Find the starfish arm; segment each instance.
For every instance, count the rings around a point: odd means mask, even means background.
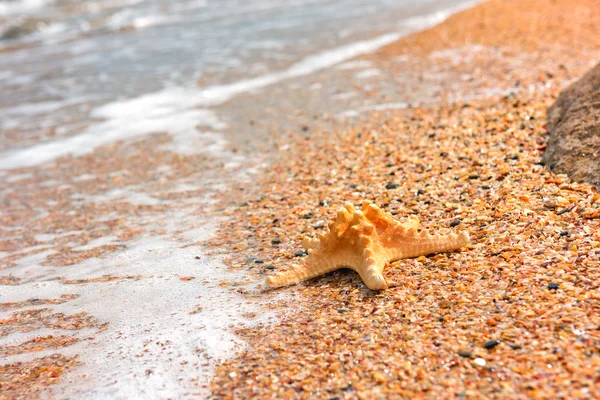
[[[467,232],[462,232],[459,234],[451,234],[443,236],[432,236],[423,231],[422,236],[415,236],[414,238],[402,239],[398,254],[395,254],[396,258],[407,258],[441,252],[444,252],[458,249],[468,244],[470,240]]]
[[[388,288],[388,284],[383,274],[383,268],[386,264],[384,262],[383,265],[379,265],[374,261],[372,261],[363,267],[356,270],[365,284],[369,289],[374,290],[383,290]]]
[[[311,262],[307,259],[304,264],[296,268],[268,277],[266,281],[268,286],[275,288],[292,285],[327,273],[335,270],[339,268],[333,262],[325,260],[317,263]]]

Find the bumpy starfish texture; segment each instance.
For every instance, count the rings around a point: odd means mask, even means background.
[[[272,287],[278,287],[290,285],[321,275],[340,268],[349,268],[357,271],[367,287],[373,290],[388,289],[388,284],[383,275],[385,265],[396,260],[458,249],[469,243],[469,237],[467,232],[445,235],[430,235],[427,231],[418,232],[419,219],[411,216],[406,223],[401,223],[369,201],[364,201],[360,210],[356,210],[352,203],[347,203],[339,210],[336,220],[329,224],[329,230],[316,239],[305,239],[303,245],[308,253],[302,265],[291,270],[267,278],[267,284]]]

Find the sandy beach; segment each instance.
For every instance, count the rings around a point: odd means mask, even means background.
[[[417,214],[426,230],[443,233],[462,228],[471,234],[472,244],[458,252],[403,260],[390,265],[385,274],[394,287],[380,293],[368,290],[354,271],[339,271],[283,290],[293,293],[293,304],[280,304],[287,317],[274,326],[238,332],[251,345],[243,355],[220,366],[211,387],[214,398],[597,398],[600,361],[598,295],[600,244],[598,230],[599,196],[589,185],[570,182],[566,176],[554,175],[540,162],[546,144],[545,111],[561,90],[598,61],[598,7],[592,2],[558,1],[490,1],[458,14],[438,26],[403,39],[363,59],[371,61],[413,96],[405,110],[392,110],[368,115],[366,122],[343,130],[315,130],[289,143],[260,184],[261,194],[241,204],[227,204],[226,212],[235,216],[212,243],[230,248],[241,256],[230,259],[230,265],[260,278],[292,267],[302,255],[302,237],[315,237],[344,202],[373,201],[400,220]],[[417,96],[434,86],[439,101],[425,103]]]
[[[145,111],[161,116],[165,108],[174,116],[154,119],[156,131],[142,140],[96,141],[92,150],[76,148],[73,154],[54,148],[57,163],[39,167],[24,152],[9,161],[20,166],[3,175],[0,256],[0,356],[0,394],[1,399],[124,396],[115,382],[126,374],[148,398],[285,399],[482,398],[600,398],[600,230],[600,195],[590,186],[553,173],[540,162],[546,146],[546,111],[562,90],[600,60],[600,8],[593,0],[490,0],[460,12],[432,28],[392,41],[385,36],[349,49],[358,56],[331,62],[339,53],[327,54],[321,67],[306,72],[299,61],[263,85],[261,76],[245,81],[247,92],[235,85],[219,87],[225,95],[211,103],[196,92],[167,90],[101,107],[96,114],[109,120],[74,121],[92,139],[98,132],[116,130],[132,120],[133,130],[145,136]],[[356,273],[345,269],[286,288],[266,290],[265,277],[291,268],[303,259],[302,239],[316,237],[346,201],[358,205],[366,198],[401,220],[418,215],[423,228],[440,234],[468,230],[472,243],[459,251],[401,260],[386,267],[385,274],[392,287],[382,292],[369,291]],[[34,143],[32,138],[8,132],[6,146]],[[185,334],[160,339],[175,323]],[[184,99],[184,107],[168,109],[170,98]],[[80,369],[98,360],[108,360],[101,369]],[[189,127],[202,131],[202,138],[181,133]],[[61,140],[63,133],[48,129],[43,135]],[[130,310],[140,316],[129,320],[118,313]],[[99,375],[100,389],[85,385]],[[204,146],[201,151],[189,152],[190,143]]]

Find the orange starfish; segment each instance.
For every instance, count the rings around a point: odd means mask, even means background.
[[[303,245],[308,252],[307,258],[300,267],[267,278],[267,284],[272,287],[286,286],[327,273],[340,268],[349,268],[357,271],[367,287],[373,290],[388,289],[388,284],[382,273],[386,264],[400,259],[459,249],[469,243],[468,233],[464,232],[442,236],[430,234],[424,231],[418,233],[419,219],[412,216],[406,223],[401,223],[369,201],[364,201],[361,210],[356,210],[350,202],[339,210],[336,220],[329,224],[329,231],[321,235],[319,239],[305,239]]]

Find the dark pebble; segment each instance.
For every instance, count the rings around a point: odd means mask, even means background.
[[[510,347],[514,350],[518,350],[522,348],[522,346],[518,344],[510,344]]]
[[[417,192],[417,195],[422,195],[426,193],[425,190],[421,189],[420,188]]]
[[[565,208],[564,208],[556,212],[556,215],[561,215],[570,211],[571,211],[571,208],[569,207]]]
[[[567,231],[563,231],[559,233],[560,238],[561,237],[566,236],[570,233]]]
[[[444,157],[448,155],[448,153],[446,152],[440,152],[440,157]]]
[[[278,222],[280,221],[278,220],[280,219],[276,218],[271,222],[274,224]]]
[[[555,290],[559,289],[559,284],[557,283],[551,283],[548,285],[548,289],[551,290]]]
[[[558,164],[558,162],[552,162],[552,163],[548,165],[550,166],[548,166],[550,170],[553,170]]]
[[[393,163],[390,163],[386,164],[386,167],[391,168],[389,167],[393,167],[396,165]]]
[[[199,260],[202,258],[199,256],[195,256],[195,259]]]
[[[489,340],[484,344],[484,348],[489,350],[495,347],[500,344],[500,341],[498,340]]]
[[[399,213],[396,211],[391,211],[392,216],[393,215],[397,215]]]
[[[399,186],[399,185],[394,183],[390,183],[386,185],[385,188],[389,190],[398,188]]]
[[[455,227],[459,225],[460,224],[460,220],[459,219],[455,219],[449,223],[450,227]]]
[[[254,259],[254,263],[259,264],[265,263],[264,262],[264,261],[260,259]]]
[[[458,352],[458,355],[465,358],[470,358],[472,357],[472,353],[470,351],[462,350]]]
[[[270,270],[274,270],[276,267],[273,265],[269,265],[265,267],[266,269]]]
[[[488,185],[484,185],[480,187],[485,190],[490,190],[491,188],[492,187]]]
[[[469,175],[468,178],[469,179],[473,180],[475,179],[479,179],[480,175],[474,174],[473,175]]]
[[[309,127],[305,125],[304,124],[301,128],[302,131],[305,132],[309,130]]]
[[[304,251],[299,251],[294,254],[295,257],[303,257],[307,255],[308,254]]]
[[[282,243],[282,239],[280,238],[275,238],[271,240],[271,243],[274,244],[278,244]]]

